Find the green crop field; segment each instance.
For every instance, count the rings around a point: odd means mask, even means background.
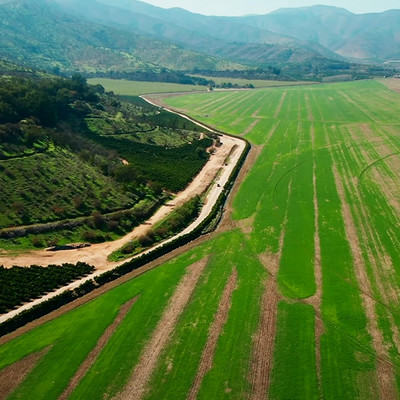
[[[299,81],[289,81],[267,80],[238,78],[222,77],[218,77],[206,75],[192,75],[195,77],[203,78],[214,81],[217,85],[221,85],[229,82],[234,85],[243,86],[251,84],[256,88],[260,88],[279,87],[285,86],[306,85],[313,84],[313,82]]]
[[[100,84],[108,91],[112,91],[116,94],[124,96],[136,96],[144,94],[159,93],[182,92],[205,91],[207,87],[201,86],[170,83],[156,82],[133,81],[117,79],[99,78],[88,79],[88,83],[93,85]]]
[[[252,143],[251,164],[231,200],[232,210],[222,232],[213,234],[200,245],[163,265],[110,291],[94,300],[13,340],[0,339],[0,399],[180,399],[367,400],[400,398],[400,180],[400,96],[374,80],[327,85],[268,88],[251,91],[198,93],[166,99],[167,103],[218,129],[244,137]],[[30,366],[19,381],[11,382],[6,392],[1,383],[24,362]],[[137,299],[123,318],[117,317],[120,307],[133,298]]]

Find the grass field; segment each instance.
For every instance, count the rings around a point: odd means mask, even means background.
[[[108,91],[113,91],[115,94],[127,96],[136,96],[144,94],[182,92],[205,91],[206,87],[202,86],[157,82],[132,81],[124,80],[117,80],[105,78],[92,78],[88,79],[88,83],[93,85],[100,84]]]
[[[400,398],[400,239],[398,233],[400,210],[400,122],[398,118],[400,95],[392,92],[376,81],[359,82],[327,85],[275,88],[252,91],[195,94],[167,99],[168,103],[219,129],[246,137],[253,145],[254,162],[232,198],[232,214],[224,232],[213,235],[201,245],[162,266],[110,291],[88,304],[2,345],[0,349],[0,383],[15,362],[44,349],[20,383],[9,389],[9,399],[58,399],[72,381],[71,399],[265,399],[391,400]],[[132,298],[138,298],[130,310],[105,341],[98,340],[116,318],[120,307]],[[87,358],[91,359],[90,367],[73,382],[72,377]],[[98,342],[103,344],[96,357],[88,355]]]
[[[263,80],[259,80],[245,79],[224,77],[220,77],[197,75],[192,76],[208,79],[206,80],[213,80],[217,85],[221,85],[229,82],[234,85],[243,86],[248,84],[252,84],[256,88],[282,87],[284,86],[307,85],[312,84],[312,82],[298,81],[285,81]]]

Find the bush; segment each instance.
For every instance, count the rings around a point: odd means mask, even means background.
[[[153,229],[149,229],[149,230],[138,238],[138,240],[139,244],[143,247],[148,247],[154,243],[155,241],[155,235]]]

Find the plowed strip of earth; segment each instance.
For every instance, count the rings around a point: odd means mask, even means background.
[[[313,182],[314,198],[313,196],[314,207],[315,229],[314,239],[315,251],[314,266],[316,286],[316,291],[315,295],[306,300],[315,308],[316,314],[315,325],[316,355],[316,361],[318,380],[321,392],[322,392],[321,383],[322,385],[321,376],[321,337],[324,331],[324,326],[323,321],[319,316],[321,315],[322,295],[323,279],[322,275],[321,254],[321,248],[319,232],[319,214],[317,192],[316,169],[316,164],[314,160]],[[312,125],[311,132],[313,149],[315,149],[315,129]]]
[[[277,286],[273,277],[269,277],[261,302],[261,310],[259,328],[254,339],[254,345],[252,365],[252,370],[250,379],[253,387],[253,391],[251,395],[252,400],[266,399],[269,387],[273,362],[275,338],[277,318],[277,307],[280,296],[277,291]]]
[[[113,334],[117,329],[124,319],[130,310],[137,300],[139,296],[136,296],[121,306],[119,313],[113,322],[105,331],[98,341],[96,345],[87,357],[73,377],[64,392],[60,395],[59,400],[66,400],[70,395],[95,362],[100,353],[109,340]]]
[[[203,351],[199,367],[192,387],[187,398],[189,400],[196,400],[201,384],[206,373],[211,369],[215,351],[219,337],[228,319],[229,312],[231,305],[232,294],[236,287],[237,283],[237,271],[235,267],[224,289],[216,315],[214,316],[214,320],[210,328],[209,335],[206,345]]]
[[[50,347],[47,347],[39,352],[33,353],[17,362],[3,369],[0,373],[0,400],[6,399],[22,382],[26,377],[33,369],[40,360],[50,349]]]
[[[167,344],[178,320],[194,291],[198,281],[207,264],[207,258],[190,266],[178,285],[165,310],[152,336],[145,346],[138,363],[134,369],[128,383],[123,391],[117,398],[120,400],[132,400],[130,399],[140,400],[146,392],[147,384],[156,365],[162,351]]]

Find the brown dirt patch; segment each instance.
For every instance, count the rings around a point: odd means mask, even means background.
[[[0,400],[6,399],[24,380],[33,369],[40,360],[50,349],[50,347],[47,347],[39,352],[33,353],[19,361],[16,362],[0,371]]]
[[[261,302],[259,327],[253,342],[253,352],[250,379],[253,389],[250,398],[253,400],[258,400],[267,398],[273,364],[275,339],[277,319],[277,308],[280,297],[277,291],[276,283],[273,277],[270,277],[266,284],[264,293]]]
[[[214,316],[214,320],[210,328],[208,339],[205,347],[203,351],[201,359],[197,373],[192,387],[187,398],[189,400],[194,400],[196,399],[204,377],[207,372],[211,369],[218,340],[223,328],[227,321],[231,304],[232,295],[237,286],[237,271],[235,267],[224,289],[216,315]]]
[[[255,219],[255,213],[254,215],[246,219],[235,221],[236,226],[237,226],[241,229],[244,234],[249,235],[253,232],[254,223]]]
[[[259,117],[259,112],[260,112],[262,108],[260,108],[258,109],[252,113],[252,117],[255,118]],[[260,103],[261,101],[263,99],[260,99]]]
[[[267,252],[260,255],[259,259],[270,275],[265,285],[265,288],[261,302],[260,311],[260,317],[258,329],[253,341],[252,360],[251,370],[249,379],[253,389],[250,398],[253,400],[267,399],[273,365],[273,361],[276,329],[277,321],[277,312],[278,303],[281,298],[276,281],[282,253],[287,217],[286,214],[279,242],[279,249],[278,253]],[[290,184],[289,193],[291,190],[291,182]]]
[[[382,333],[378,325],[375,302],[372,291],[371,284],[367,275],[357,231],[352,215],[350,207],[347,202],[342,180],[339,171],[335,165],[333,168],[337,189],[341,202],[343,219],[345,224],[346,235],[350,244],[357,278],[360,285],[362,302],[368,319],[367,328],[372,338],[374,348],[377,355],[377,375],[380,397],[381,399],[390,400],[397,398],[396,383],[393,368],[389,360],[389,357]]]
[[[69,383],[68,387],[65,390],[59,397],[59,400],[66,400],[70,395],[89,370],[97,359],[102,350],[108,342],[111,337],[117,329],[133,306],[139,297],[140,296],[136,296],[121,306],[119,312],[117,316],[111,325],[109,325],[94,347],[85,360],[81,365]]]
[[[322,385],[321,370],[321,337],[324,332],[324,324],[322,319],[320,318],[321,314],[322,295],[323,283],[321,257],[321,250],[319,230],[319,213],[317,192],[316,171],[316,164],[314,160],[313,171],[313,188],[314,194],[313,198],[314,208],[315,228],[314,241],[315,254],[314,259],[314,270],[316,285],[316,291],[315,295],[305,300],[314,307],[316,315],[315,323],[316,357],[316,362],[318,381],[320,387],[320,391],[322,392],[321,383]],[[311,129],[312,147],[315,152],[315,127],[312,125]]]
[[[314,268],[316,285],[316,292],[314,296],[309,299],[311,304],[314,306],[316,312],[316,316],[320,316],[321,315],[322,293],[323,281],[322,276],[321,255],[321,251],[319,231],[319,215],[317,195],[316,178],[315,170],[316,166],[314,162],[314,173],[313,177],[314,195],[314,204],[315,226],[314,244],[315,248]],[[319,386],[321,386],[321,348],[320,344],[322,335],[324,332],[324,325],[322,319],[318,317],[316,317],[315,324],[316,346],[316,362]]]
[[[141,399],[146,392],[149,379],[157,364],[160,354],[167,344],[175,328],[177,322],[185,307],[189,301],[194,291],[198,281],[207,264],[207,258],[190,266],[178,285],[167,306],[154,332],[143,350],[139,360],[124,390],[117,398],[121,400],[128,400],[133,399],[137,400]]]
[[[400,92],[400,79],[396,78],[386,78],[388,79],[384,79],[378,80],[382,83],[388,88],[393,91],[398,92]]]

